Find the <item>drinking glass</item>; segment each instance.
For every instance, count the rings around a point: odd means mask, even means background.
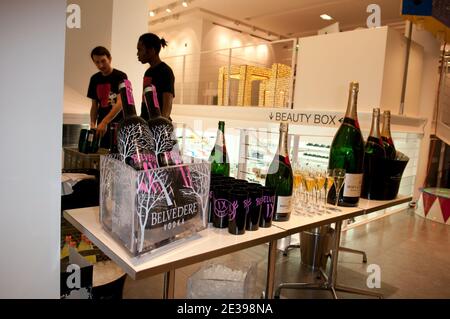
[[[324,196],[324,204],[325,208],[327,204],[327,200],[329,192],[334,182],[334,180],[333,169],[328,169],[325,172]],[[326,209],[325,210],[326,212],[330,212]]]
[[[335,208],[336,207],[338,206],[339,196],[341,189],[344,183],[346,171],[344,170],[346,169],[336,168],[333,171],[333,180],[336,192]]]
[[[314,173],[315,186],[316,196],[315,200],[316,200],[317,211],[320,215],[324,210],[321,204],[321,197],[322,189],[323,189],[325,185],[326,179],[323,173],[319,170]]]
[[[293,175],[294,181],[293,180],[294,193],[294,210],[295,212],[299,212],[302,210],[300,209],[301,203],[301,197],[302,177],[302,173],[300,168],[298,165],[294,165],[293,171]]]

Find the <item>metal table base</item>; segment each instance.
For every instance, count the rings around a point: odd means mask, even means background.
[[[338,299],[336,292],[338,291],[369,296],[375,297],[381,299],[383,298],[382,294],[377,293],[351,287],[347,287],[342,285],[337,284],[337,267],[342,225],[342,220],[338,220],[340,221],[336,221],[335,236],[336,236],[332,247],[332,260],[329,278],[322,269],[320,269],[321,275],[326,280],[322,283],[281,283],[277,288],[273,297],[279,299],[280,295],[282,289],[301,289],[322,290],[326,290],[330,291],[334,299]]]

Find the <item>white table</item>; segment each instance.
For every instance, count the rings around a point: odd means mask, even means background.
[[[296,233],[319,226],[333,223],[337,225],[336,232],[340,234],[340,226],[343,220],[393,206],[410,201],[412,197],[400,197],[391,201],[369,201],[361,199],[358,207],[353,208],[339,207],[342,211],[308,217],[291,214],[290,220],[286,222],[273,222],[273,226],[269,228],[260,228],[256,231],[247,231],[242,235],[230,235],[227,229],[208,228],[200,232],[192,238],[184,241],[161,254],[152,255],[152,254],[135,257],[131,256],[125,248],[115,240],[104,230],[99,221],[99,207],[91,207],[64,211],[64,217],[80,231],[86,235],[93,243],[122,268],[132,279],[137,279],[158,274],[165,273],[164,298],[174,298],[175,269],[265,243],[269,243],[268,266],[265,296],[269,298],[273,297],[277,240]]]

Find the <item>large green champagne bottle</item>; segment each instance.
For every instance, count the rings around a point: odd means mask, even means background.
[[[391,111],[387,110],[383,112],[383,130],[382,128],[381,136],[386,153],[386,158],[390,160],[394,160],[396,156],[396,151],[391,134],[390,126],[391,116],[390,112]]]
[[[293,179],[293,174],[289,158],[288,145],[288,123],[280,123],[280,132],[278,149],[269,167],[265,182],[265,186],[270,187],[275,189],[276,200],[275,201],[275,214],[272,220],[279,221],[285,221],[289,220],[292,207]]]
[[[225,137],[225,121],[219,121],[218,128],[215,145],[211,152],[209,159],[211,163],[211,174],[217,174],[225,176],[229,176],[230,170],[230,165],[228,156],[226,148]]]
[[[338,203],[340,206],[357,207],[361,191],[363,172],[364,150],[364,141],[361,133],[357,116],[357,100],[359,89],[359,82],[350,82],[349,95],[347,108],[344,120],[335,135],[331,147],[328,168],[331,169],[340,168],[346,170],[345,181],[340,193]],[[336,194],[334,186],[331,187],[328,198],[328,203],[335,204]]]

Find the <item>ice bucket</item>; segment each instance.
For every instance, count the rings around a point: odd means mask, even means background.
[[[390,200],[396,198],[399,188],[403,173],[410,158],[398,151],[394,160],[373,158],[375,157],[365,155],[364,161],[364,172],[361,196],[363,198],[375,200]]]
[[[139,171],[135,170],[121,161],[119,155],[107,155],[100,158],[100,221],[105,230],[110,233],[112,237],[119,241],[134,257],[152,251],[175,241],[192,236],[207,226],[207,213],[210,178],[210,163],[192,159],[193,163]]]

